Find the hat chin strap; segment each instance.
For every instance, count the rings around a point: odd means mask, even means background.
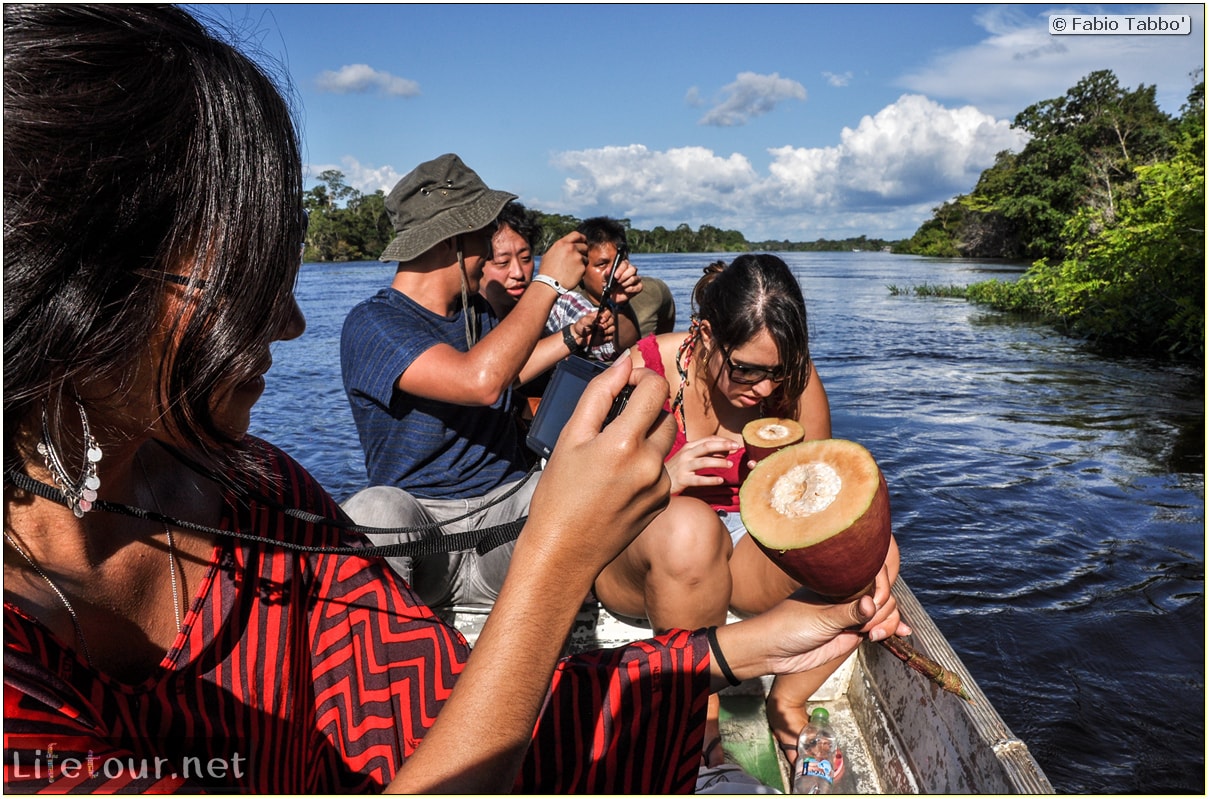
[[[474,346],[478,339],[477,318],[473,313],[469,301],[468,277],[464,260],[461,235],[456,240],[456,254],[461,273],[461,293],[463,308],[466,340],[468,349]]]

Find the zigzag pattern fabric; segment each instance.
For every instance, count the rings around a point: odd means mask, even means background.
[[[470,654],[463,636],[436,617],[380,559],[331,554],[308,554],[221,538],[175,644],[152,676],[139,685],[126,685],[95,671],[70,647],[11,602],[4,607],[4,791],[352,793],[380,791],[430,728]],[[708,652],[702,637],[677,631],[637,646],[566,658],[560,665],[515,789],[522,791],[616,793],[692,792],[701,750],[708,681]],[[349,545],[338,530],[296,521],[260,503],[242,504],[231,496],[222,523],[223,528],[310,545]],[[295,461],[263,442],[253,442],[272,469],[257,490],[283,504],[336,517],[339,507]]]

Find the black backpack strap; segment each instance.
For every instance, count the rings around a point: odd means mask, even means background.
[[[379,555],[383,557],[420,557],[444,553],[473,550],[482,555],[517,538],[528,517],[524,516],[516,520],[481,529],[446,535],[429,535],[413,540],[361,548],[352,551],[364,555]],[[372,531],[376,528],[364,528]]]
[[[490,527],[451,534],[425,534],[440,528],[440,524],[406,528],[378,528],[356,525],[346,518],[334,519],[294,508],[283,507],[263,497],[256,497],[280,513],[308,524],[322,525],[360,533],[397,533],[419,535],[411,540],[382,545],[347,547],[310,546],[229,530],[222,530],[167,516],[159,512],[98,499],[94,504],[93,509],[157,522],[212,535],[233,538],[300,552],[392,557],[418,557],[473,549],[481,555],[517,538],[528,516]],[[5,469],[5,481],[19,489],[65,505],[69,504],[68,498],[59,488],[40,482],[15,469]]]

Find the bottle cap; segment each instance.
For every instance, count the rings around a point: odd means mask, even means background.
[[[829,724],[829,712],[824,708],[819,707],[811,710],[810,722],[824,725]]]

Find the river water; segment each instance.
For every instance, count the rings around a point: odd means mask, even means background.
[[[1027,744],[1059,793],[1204,793],[1204,543],[1204,378],[1198,370],[1140,360],[1104,358],[1051,330],[955,300],[892,293],[888,287],[965,284],[994,277],[1015,280],[1023,266],[869,253],[785,253],[806,292],[813,356],[831,399],[834,436],[859,441],[874,454],[887,478],[904,577],[1009,726]],[[389,283],[393,264],[305,264],[298,281],[298,298],[309,325],[301,339],[276,344],[266,394],[253,412],[252,431],[280,445],[304,463],[339,501],[365,485],[365,470],[339,375],[339,335],[344,316],[355,303]],[[677,329],[687,328],[691,291],[703,267],[718,255],[635,255],[640,272],[665,279],[677,299]]]

